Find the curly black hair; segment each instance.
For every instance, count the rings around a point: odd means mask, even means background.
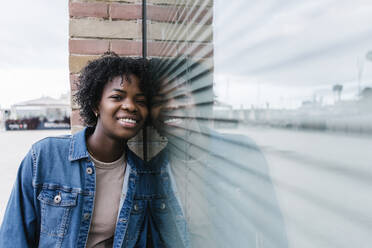
[[[82,70],[80,74],[77,87],[77,91],[74,95],[74,99],[80,107],[80,115],[87,126],[95,126],[97,122],[97,118],[93,112],[97,108],[101,98],[104,86],[115,77],[124,75],[129,83],[130,82],[129,77],[131,75],[138,77],[140,83],[139,87],[147,97],[149,93],[149,87],[146,82],[145,75],[147,63],[145,59],[128,57],[121,57],[114,53],[110,52],[111,53],[106,53],[98,59],[91,61]]]

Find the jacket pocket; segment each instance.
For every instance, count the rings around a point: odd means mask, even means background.
[[[41,210],[41,225],[40,232],[52,236],[63,237],[67,231],[70,220],[70,216],[72,208],[76,205],[77,197],[77,193],[65,192],[58,190],[43,189],[40,193],[37,198],[40,202]]]
[[[154,224],[154,228],[156,228],[151,231],[157,231],[160,237],[164,244],[162,245],[165,247],[175,247],[179,248],[184,247],[182,241],[182,237],[184,234],[179,233],[177,226],[177,221],[179,225],[183,225],[185,223],[183,215],[177,219],[173,212],[176,210],[172,209],[169,203],[168,199],[152,199],[150,205],[150,210],[151,214]]]
[[[126,234],[127,238],[127,240],[137,240],[139,236],[140,231],[142,231],[141,228],[143,228],[144,222],[144,218],[146,207],[146,201],[144,200],[134,200],[130,215]]]

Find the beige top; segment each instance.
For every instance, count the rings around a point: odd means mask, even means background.
[[[125,153],[117,160],[110,163],[105,163],[97,160],[91,154],[90,156],[96,168],[96,190],[94,204],[93,214],[86,247],[89,248],[99,248],[112,247],[113,241],[119,209],[123,185],[126,166],[125,157]]]

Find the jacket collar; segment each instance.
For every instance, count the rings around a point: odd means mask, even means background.
[[[80,131],[73,135],[70,142],[69,155],[69,160],[72,161],[89,158],[89,153],[87,149],[86,140],[87,132],[93,132],[92,128],[88,127],[85,127],[84,129]],[[126,146],[126,150],[127,162],[135,174],[136,174],[137,168],[139,166],[143,167],[143,161]]]
[[[70,142],[69,155],[69,160],[72,161],[90,157],[89,156],[89,152],[88,154],[86,143],[86,139],[85,139],[88,128],[87,127],[73,135]]]
[[[126,159],[127,165],[129,165],[131,169],[132,172],[136,175],[139,168],[143,168],[144,166],[144,161],[140,158],[132,151],[129,148],[127,144],[126,147]]]

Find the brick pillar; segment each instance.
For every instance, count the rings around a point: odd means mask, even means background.
[[[97,58],[107,51],[112,51],[123,56],[142,56],[142,0],[69,0],[69,7],[70,22],[69,31],[69,63],[71,92],[74,93],[79,72],[90,60]],[[186,55],[206,64],[206,68],[213,68],[212,19],[213,0],[147,0],[147,57],[176,57],[182,55]],[[71,125],[73,133],[83,128],[79,113],[79,106],[72,102]],[[137,148],[131,148],[141,155],[142,139],[139,135],[133,142]]]
[[[69,0],[69,63],[71,94],[76,91],[76,85],[80,70],[86,65],[88,61],[98,58],[107,51],[112,51],[122,56],[142,56],[142,0],[127,0],[123,1],[103,0],[98,1],[88,0]],[[79,115],[79,107],[72,101],[71,125],[72,129],[72,133],[82,129],[83,125]],[[141,154],[142,148],[142,136],[137,136],[130,142],[132,148],[137,154]]]
[[[213,54],[213,47],[212,43],[213,35],[212,26],[213,4],[213,0],[147,0],[147,8],[148,34],[147,38],[148,56],[153,57],[176,57],[182,55],[186,55],[191,57],[204,58],[212,58]]]

